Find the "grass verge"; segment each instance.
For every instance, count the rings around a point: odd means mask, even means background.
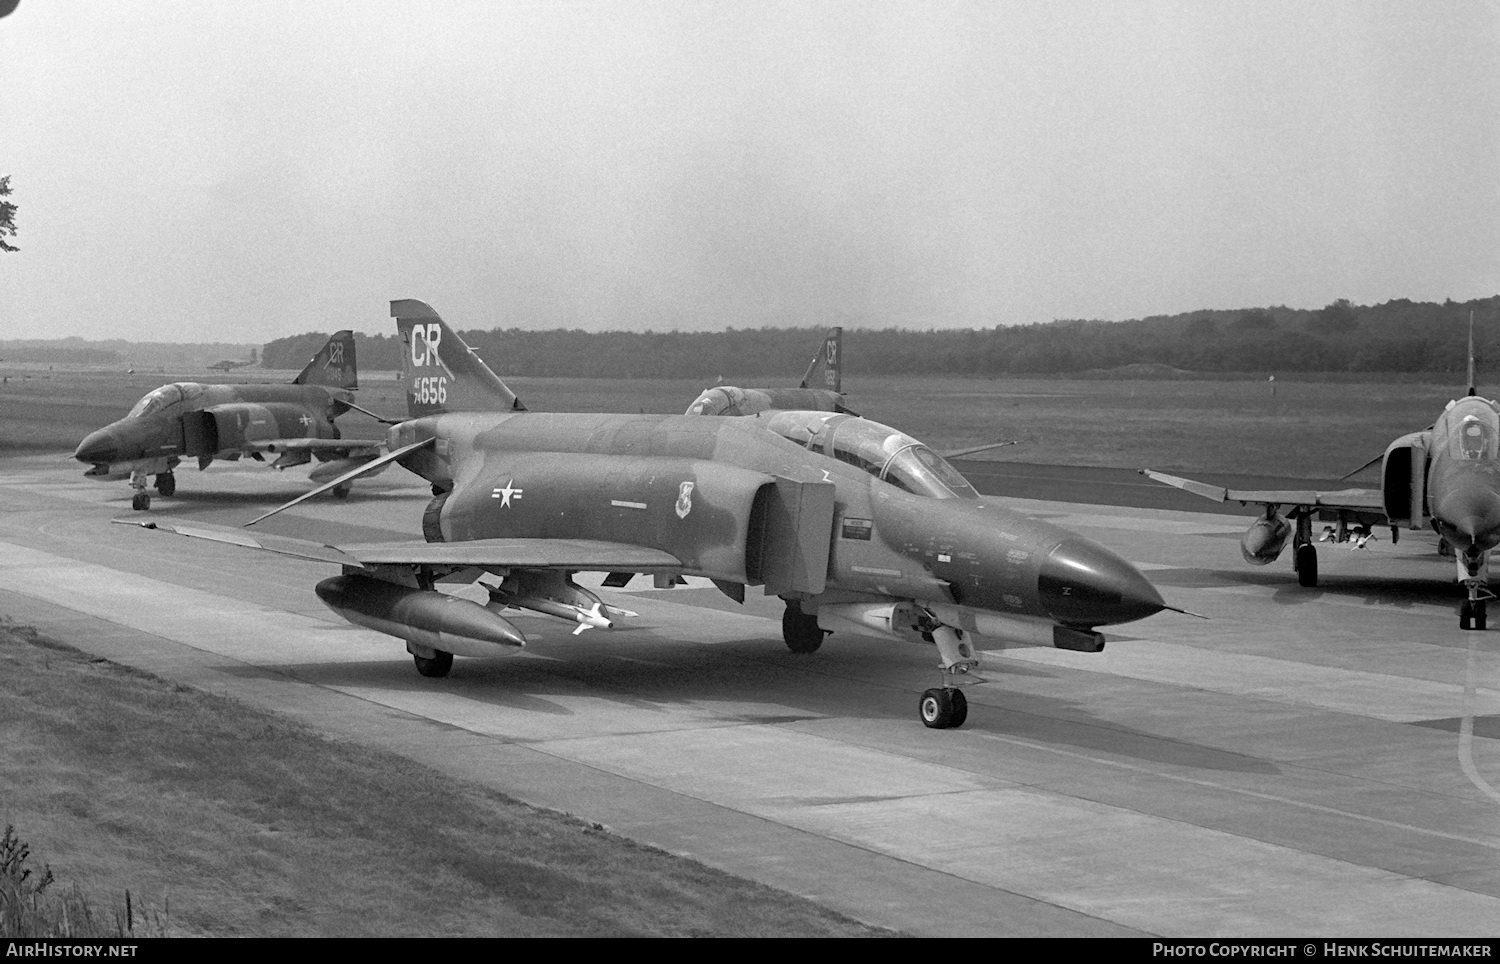
[[[884,934],[804,900],[632,842],[568,816],[529,807],[484,789],[454,781],[403,757],[326,739],[300,724],[87,655],[8,621],[0,621],[0,825],[13,824],[57,869],[56,895],[83,902],[70,911],[75,918],[86,909],[111,934],[125,893],[169,934],[188,936],[548,936],[583,935],[851,936]],[[91,910],[102,897],[112,909],[105,914]]]

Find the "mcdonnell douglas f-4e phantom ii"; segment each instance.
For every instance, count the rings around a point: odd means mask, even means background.
[[[1390,526],[1393,542],[1402,528],[1417,530],[1431,527],[1454,549],[1458,580],[1467,590],[1458,615],[1461,630],[1486,630],[1490,555],[1500,541],[1500,403],[1476,395],[1471,331],[1468,395],[1450,402],[1429,430],[1404,435],[1389,444],[1381,461],[1381,488],[1332,492],[1294,491],[1237,491],[1143,469],[1150,478],[1219,502],[1262,503],[1266,511],[1241,538],[1241,552],[1247,563],[1266,565],[1278,558],[1290,538],[1293,546],[1293,566],[1301,586],[1314,588],[1318,581],[1317,553],[1312,538],[1313,519],[1328,523],[1321,537],[1339,543],[1354,540],[1360,547],[1370,538],[1372,526]],[[1284,518],[1279,511],[1281,506],[1292,507]]]
[[[245,455],[261,461],[265,453],[277,453],[276,469],[308,463],[314,456],[329,463],[311,472],[313,482],[329,480],[380,455],[383,440],[344,440],[333,419],[351,409],[365,411],[353,403],[351,391],[358,387],[353,332],[346,330],[335,333],[290,385],[170,383],[143,396],[125,417],[89,434],[77,447],[74,458],[93,466],[84,476],[101,480],[131,479],[133,510],[149,510],[151,498],[146,489],[148,476],[155,476],[156,490],[165,497],[175,493],[175,467],[185,458],[197,458],[200,471],[216,459],[236,460]],[[345,496],[349,488],[341,485],[334,493]]]
[[[919,715],[929,728],[957,727],[967,716],[967,700],[957,685],[975,678],[977,641],[1022,642],[1097,653],[1106,642],[1098,627],[1130,622],[1171,607],[1130,563],[1096,543],[983,498],[942,457],[900,431],[854,416],[835,412],[781,411],[748,418],[529,412],[424,302],[392,301],[402,338],[411,418],[390,429],[389,453],[281,508],[394,460],[429,481],[435,494],[422,519],[425,541],[339,547],[236,529],[185,524],[147,526],[343,566],[343,572],[316,585],[318,597],[349,621],[404,639],[421,675],[447,675],[455,655],[496,656],[526,644],[522,632],[501,614],[510,606],[560,616],[586,627],[611,628],[617,611],[571,578],[578,571],[609,572],[605,586],[622,586],[636,574],[651,574],[665,587],[684,575],[703,576],[738,602],[751,585],[784,600],[783,640],[795,652],[813,652],[830,631],[935,644],[944,685],[923,693]],[[438,582],[472,582],[487,574],[491,582],[487,606],[438,592]]]
[[[703,391],[688,408],[685,414],[736,416],[754,415],[769,410],[802,410],[846,413],[841,385],[842,347],[842,327],[829,329],[819,350],[810,363],[798,388],[755,388],[747,389],[731,386],[719,386]]]

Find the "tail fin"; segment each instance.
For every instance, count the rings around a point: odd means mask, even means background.
[[[799,387],[808,388],[828,389],[841,394],[841,349],[842,327],[834,327],[829,330],[820,349],[811,362]]]
[[[403,299],[391,301],[391,315],[395,318],[404,347],[402,355],[402,380],[406,387],[409,414],[413,418],[449,412],[527,411],[523,403],[444,322],[430,306],[418,300]]]
[[[354,337],[351,330],[343,330],[334,334],[293,381],[297,385],[317,385],[345,389],[354,389],[358,387]]]

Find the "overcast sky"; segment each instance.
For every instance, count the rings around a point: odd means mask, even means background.
[[[713,328],[770,324],[970,327],[1082,318],[1120,319],[1195,309],[1480,297],[1500,293],[1500,6],[1490,0],[1367,2],[1005,2],[750,2],[152,2],[23,0],[0,24],[0,175],[11,174],[21,252],[0,255],[0,336],[256,342],[310,330],[392,331],[387,300],[420,297],[458,327]]]

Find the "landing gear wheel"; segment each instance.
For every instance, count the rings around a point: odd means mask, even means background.
[[[1308,544],[1296,547],[1294,561],[1299,583],[1302,587],[1313,588],[1317,586],[1318,580],[1318,567],[1316,549],[1313,545]]]
[[[1473,629],[1473,611],[1471,601],[1466,598],[1461,604],[1459,616],[1459,626],[1462,631],[1467,631]]]
[[[952,717],[949,724],[950,728],[956,728],[962,726],[967,719],[968,709],[968,702],[962,690],[956,689],[950,689],[953,708]]]
[[[925,726],[936,729],[951,728],[963,720],[955,721],[955,694],[962,698],[962,694],[956,690],[947,688],[934,688],[924,692],[919,703],[919,714]],[[966,698],[963,703],[963,717],[967,715]]]
[[[334,497],[340,499],[347,499],[352,489],[352,483],[344,483],[334,487],[331,491]]]
[[[425,677],[440,678],[448,675],[453,663],[453,653],[437,650],[432,658],[426,658],[413,654],[414,663],[419,674]]]
[[[803,613],[799,602],[787,601],[782,620],[783,636],[787,647],[794,653],[812,653],[820,648],[825,632],[819,627],[816,615]]]
[[[1474,629],[1478,631],[1485,631],[1487,628],[1487,601],[1483,599],[1475,601],[1473,608]]]
[[[1466,599],[1461,605],[1459,617],[1460,630],[1486,631],[1487,627],[1487,600],[1483,599],[1475,600]]]
[[[132,509],[138,511],[149,510],[151,502],[151,496],[147,493],[143,491],[135,493],[132,499]]]
[[[171,497],[175,492],[175,475],[171,472],[166,472],[157,474],[155,481],[155,487],[160,494],[165,497]]]

